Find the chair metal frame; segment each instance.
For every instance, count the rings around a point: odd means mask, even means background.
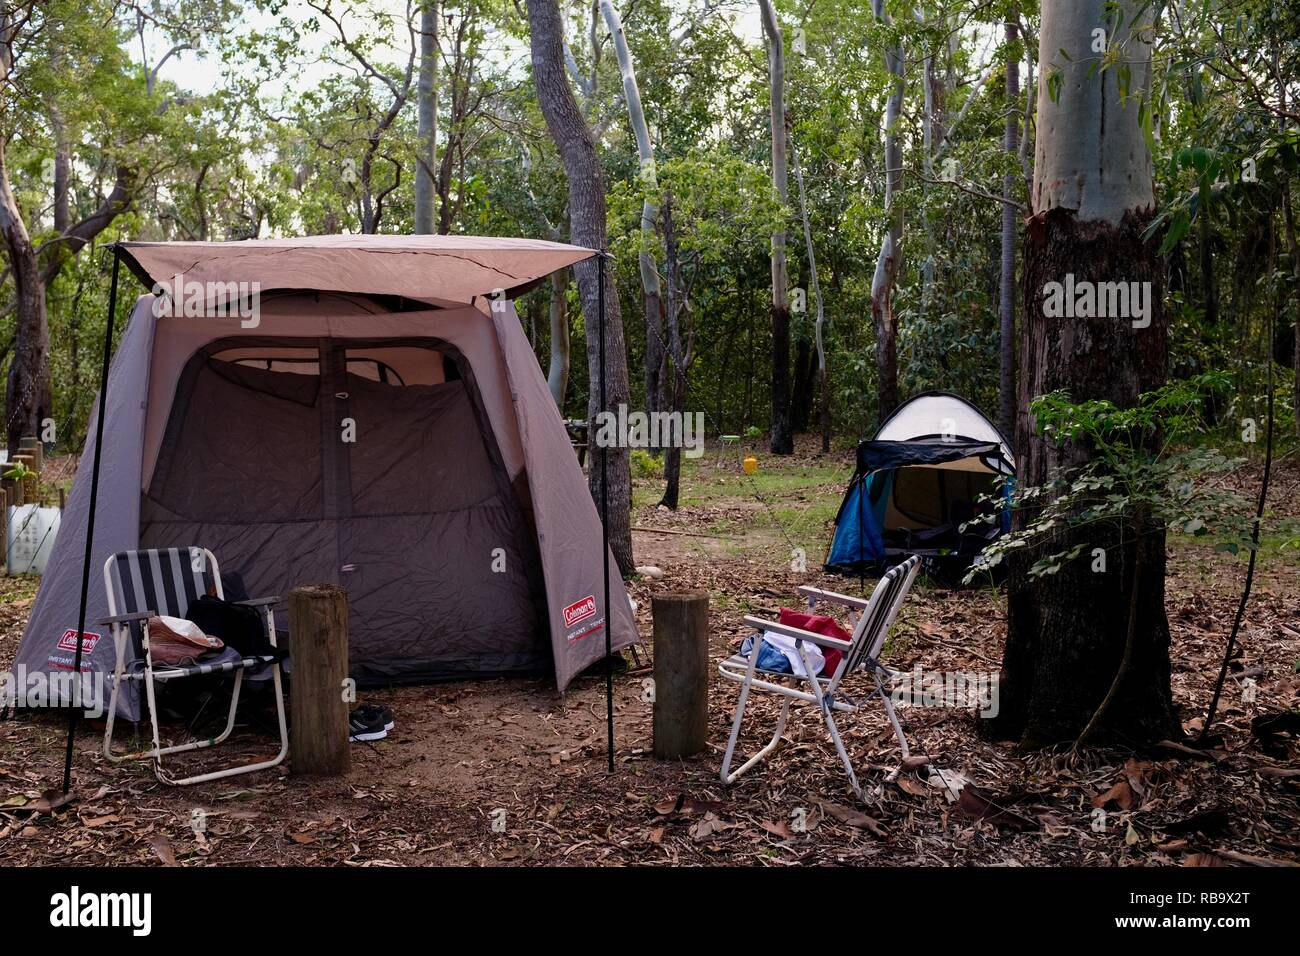
[[[279,658],[254,656],[212,664],[155,667],[149,644],[147,619],[160,613],[184,614],[185,609],[125,611],[126,599],[125,583],[119,580],[120,594],[114,583],[112,569],[122,556],[151,554],[148,549],[111,555],[104,564],[103,575],[110,614],[97,623],[109,627],[115,643],[115,664],[102,753],[112,763],[152,759],[156,776],[163,784],[185,786],[275,767],[286,758],[289,745]],[[271,666],[276,700],[280,749],[275,758],[180,778],[172,777],[163,767],[163,756],[182,752],[215,747],[224,742],[233,731],[245,670],[266,665]],[[226,726],[218,736],[162,747],[155,697],[155,682],[233,671],[234,680]],[[153,746],[149,750],[120,754],[113,751],[113,733],[117,709],[117,697],[124,682],[137,680],[143,683],[151,725]],[[216,597],[224,599],[219,567],[215,555],[206,548],[191,547],[187,549],[157,549],[157,553],[187,551],[192,561],[205,561],[210,569]],[[272,607],[280,601],[279,596],[234,602],[260,611],[272,648],[277,646]],[[140,627],[144,668],[140,674],[124,672],[125,652],[134,627]],[[162,583],[155,580],[155,594],[163,594]]]
[[[850,641],[846,641],[750,615],[743,620],[757,631],[748,658],[738,654],[719,663],[720,676],[741,685],[731,733],[721,768],[721,780],[728,786],[771,754],[779,745],[793,700],[816,704],[846,772],[851,789],[860,800],[867,801],[833,715],[859,712],[863,706],[838,693],[844,676],[859,669],[867,669],[898,740],[904,761],[911,753],[886,686],[900,673],[882,665],[878,658],[894,622],[919,569],[920,557],[913,555],[883,575],[868,601],[811,586],[797,589],[814,610],[819,600],[849,608],[857,616]],[[749,696],[753,689],[785,697],[772,739],[737,769],[731,769]],[[762,636],[766,630],[795,639],[805,674],[779,674],[756,668]],[[834,675],[820,679],[810,664],[804,642],[844,652]],[[794,680],[795,684],[776,683],[779,679]]]

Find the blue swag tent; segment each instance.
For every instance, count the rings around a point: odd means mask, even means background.
[[[985,546],[1005,531],[1009,516],[1004,512],[1000,521],[962,529],[963,524],[992,511],[988,497],[1009,493],[1016,466],[1007,439],[976,407],[956,394],[925,391],[899,406],[883,423],[873,439],[859,442],[855,470],[838,512],[826,570],[848,574],[861,574],[892,565],[912,554],[922,555],[931,573],[940,572],[941,577],[964,571]]]

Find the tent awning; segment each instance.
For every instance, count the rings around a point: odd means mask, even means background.
[[[394,296],[469,304],[473,299],[502,293],[512,298],[555,271],[597,255],[595,250],[543,240],[468,236],[330,235],[287,239],[248,240],[232,242],[123,242],[118,244],[124,262],[146,286],[163,285],[170,288],[179,274],[185,283],[255,283],[261,292],[277,289],[304,289]]]
[[[981,459],[989,471],[1011,473],[1010,465],[1003,460],[1000,443],[956,440],[948,442],[871,440],[859,442],[857,453],[858,474],[866,474],[877,470],[919,465],[936,466],[973,458]]]

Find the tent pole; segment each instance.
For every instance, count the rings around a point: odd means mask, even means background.
[[[113,257],[109,300],[102,359],[88,519],[87,524],[77,632],[73,671],[73,698],[70,702],[69,718],[62,791],[65,795],[69,792],[75,733],[79,714],[80,692],[83,683],[81,669],[93,546],[93,540],[102,452],[109,369],[111,357],[120,264],[121,260],[118,245],[110,245]]]
[[[608,452],[607,444],[602,444],[600,459],[603,589],[603,606],[605,614],[605,668],[607,703],[607,744],[608,772],[614,772],[614,730],[612,640],[612,615],[610,605],[607,460]],[[602,412],[607,412],[606,377],[606,344],[605,261],[606,253],[602,250],[597,257],[598,287],[599,375],[600,407]]]

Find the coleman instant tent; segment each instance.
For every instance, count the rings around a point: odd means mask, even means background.
[[[855,575],[896,563],[911,554],[921,555],[931,573],[945,579],[969,566],[982,549],[1005,530],[1006,511],[994,521],[961,528],[964,524],[993,511],[988,499],[1008,492],[1015,473],[1014,458],[1005,437],[976,407],[959,396],[941,392],[925,392],[902,404],[885,420],[872,440],[859,442],[855,470],[836,517],[827,570]]]
[[[108,556],[121,551],[195,545],[210,548],[250,596],[285,594],[298,583],[338,583],[348,591],[350,669],[359,682],[400,682],[553,669],[560,690],[587,666],[637,638],[620,572],[603,542],[602,525],[554,402],[509,298],[553,271],[597,255],[590,250],[549,242],[468,237],[332,236],[223,243],[121,243],[114,250],[114,295],[120,261],[156,293],[139,298],[107,375],[107,402],[98,404],[58,539],[16,657],[30,671],[114,671],[112,639],[94,622],[108,614],[101,571]],[[124,692],[118,709],[133,719],[140,704]]]

